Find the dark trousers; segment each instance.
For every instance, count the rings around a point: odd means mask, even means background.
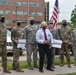
[[[44,44],[38,44],[39,50],[39,58],[40,56],[39,63],[39,69],[41,69],[42,70],[44,65],[44,61],[45,55],[46,53],[47,59],[47,69],[50,69],[52,65],[50,64],[52,64],[51,59],[51,50],[50,50],[48,45]]]

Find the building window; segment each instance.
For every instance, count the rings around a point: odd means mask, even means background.
[[[42,22],[40,21],[35,21],[35,24],[40,24]]]
[[[18,6],[26,6],[28,4],[25,2],[13,2],[13,5]]]
[[[9,4],[11,3],[7,1],[0,0],[0,4],[10,5]]]
[[[30,12],[30,15],[33,16],[42,16],[42,12]]]
[[[10,11],[5,11],[5,14],[10,14]]]
[[[27,15],[27,12],[23,11],[16,11],[18,12],[14,11],[13,12],[14,16],[15,14],[20,15]]]
[[[42,4],[36,3],[30,3],[30,6],[33,7],[42,7]]]
[[[25,20],[21,20],[21,24],[26,24],[27,22]]]
[[[10,24],[10,20],[5,20],[6,25],[7,24]]]
[[[10,11],[6,10],[0,10],[0,14],[10,14]]]
[[[21,20],[21,24],[26,24],[27,22],[25,20]],[[16,20],[13,20],[13,23],[16,23]]]

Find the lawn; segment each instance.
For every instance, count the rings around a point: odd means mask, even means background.
[[[76,73],[69,73],[67,74],[56,74],[59,75],[76,75]]]
[[[54,64],[56,65],[60,65],[60,61],[59,57],[55,57],[55,60]],[[71,62],[69,63],[74,64],[74,59],[71,55]],[[64,60],[64,64],[67,64],[66,57]]]
[[[20,62],[20,67],[23,68],[27,68],[28,65],[26,61],[20,61],[19,64]],[[55,63],[53,64],[58,65],[60,64],[60,62],[59,57],[56,57],[55,59]],[[7,64],[9,69],[12,69],[12,61],[8,61],[8,63]],[[74,59],[75,58],[71,57],[71,64],[74,64]],[[67,64],[66,59],[64,60],[64,64]],[[2,64],[0,61],[0,66]],[[32,61],[32,65],[33,67],[33,63]],[[37,65],[39,62],[38,60]]]

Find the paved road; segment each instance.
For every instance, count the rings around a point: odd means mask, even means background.
[[[42,73],[39,72],[38,69],[34,68],[34,70],[24,69],[24,72],[22,73],[17,72],[12,70],[11,73],[12,74],[4,73],[1,71],[0,70],[0,75],[52,75],[63,74],[76,72],[76,66],[73,66],[72,64],[72,68],[69,68],[65,65],[64,67],[56,66],[54,67],[56,67],[54,71],[55,72],[49,71],[44,68],[44,72]]]
[[[20,54],[19,61],[26,61],[27,57],[26,51],[25,50],[22,54],[21,56]],[[7,57],[8,61],[12,61],[13,60],[13,56],[10,52],[10,55],[9,53]],[[0,60],[1,62],[1,58],[0,56]],[[33,55],[32,58],[33,60]],[[38,55],[38,57],[39,57],[39,56]]]
[[[26,61],[27,55],[26,56],[26,52],[25,50],[22,54],[21,56],[20,54],[19,60],[22,61],[22,60]],[[9,53],[7,57],[8,61],[12,61],[13,60],[13,56],[11,52],[10,55]],[[0,62],[1,60],[1,55],[0,57]]]

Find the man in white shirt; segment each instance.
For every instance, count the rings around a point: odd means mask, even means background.
[[[43,68],[45,55],[46,53],[47,59],[47,70],[54,71],[51,67],[52,66],[51,63],[52,65],[51,58],[51,52],[49,48],[49,45],[50,47],[53,43],[53,36],[51,32],[47,29],[46,28],[47,25],[45,21],[44,20],[41,24],[41,28],[37,31],[36,36],[36,40],[38,44],[39,52],[39,58],[40,56],[39,65],[39,71],[42,72],[43,72]]]

